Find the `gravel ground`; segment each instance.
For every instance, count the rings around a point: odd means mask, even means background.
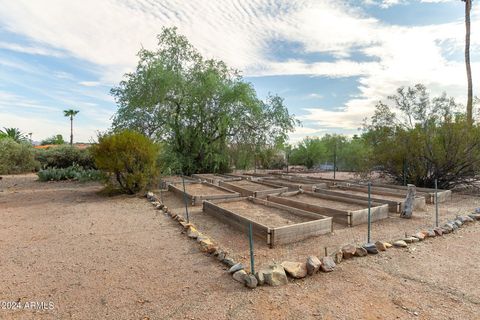
[[[199,252],[197,244],[186,237],[177,224],[154,209],[144,198],[121,196],[107,198],[99,195],[100,186],[96,184],[60,183],[38,183],[33,175],[20,176],[4,176],[0,183],[0,284],[0,301],[52,302],[54,306],[51,310],[0,310],[0,319],[316,319],[477,319],[480,312],[480,290],[475,279],[480,278],[480,223],[466,227],[452,235],[419,243],[407,249],[392,249],[379,255],[350,260],[340,264],[334,273],[317,275],[278,288],[264,287],[251,291],[236,283],[214,259]],[[478,200],[455,199],[458,205],[474,205]]]

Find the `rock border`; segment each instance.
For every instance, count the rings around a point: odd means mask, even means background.
[[[188,237],[198,242],[201,251],[214,257],[224,265],[229,268],[227,272],[237,281],[252,289],[262,285],[278,286],[288,284],[288,277],[293,280],[307,277],[319,272],[331,272],[335,270],[336,265],[345,260],[357,257],[364,257],[370,255],[374,255],[392,248],[406,248],[413,243],[423,241],[429,238],[439,237],[454,232],[465,225],[480,221],[480,207],[470,214],[458,216],[453,220],[447,221],[443,226],[430,229],[425,229],[406,237],[386,242],[380,241],[366,243],[362,245],[348,244],[323,257],[308,256],[304,262],[283,261],[281,264],[273,263],[266,267],[259,270],[254,275],[245,271],[243,264],[235,261],[228,256],[228,252],[220,247],[209,237],[199,231],[192,223],[188,223],[183,217],[172,212],[167,206],[163,204],[153,192],[146,192],[146,197],[157,210],[179,223]]]

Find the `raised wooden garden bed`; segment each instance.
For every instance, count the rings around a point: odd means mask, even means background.
[[[371,194],[371,201],[378,203],[388,204],[390,212],[400,213],[404,208],[406,195],[400,192],[392,192],[380,191],[372,187]],[[315,192],[328,195],[339,196],[347,198],[368,201],[368,187],[358,186],[338,186],[327,189],[316,189]],[[425,197],[417,196],[414,200],[414,210],[425,210],[426,204]]]
[[[346,225],[351,226],[367,223],[368,219],[368,201],[318,193],[305,191],[301,192],[291,192],[280,195],[268,195],[267,200],[288,206],[332,217],[334,222]],[[388,205],[375,202],[371,202],[371,221],[377,221],[388,217]]]
[[[185,193],[188,200],[192,205],[197,205],[201,204],[203,200],[225,199],[228,198],[236,198],[240,197],[240,194],[231,190],[218,186],[205,182],[201,183],[193,183],[185,184]],[[184,196],[183,185],[181,184],[174,185],[173,183],[168,186],[169,191],[171,191],[182,197]]]
[[[220,180],[221,181],[238,181],[242,179],[241,177],[236,177],[220,174],[193,174],[192,177],[215,185],[219,185]]]
[[[421,196],[425,197],[427,204],[435,204],[435,189],[429,188],[416,187],[417,196]],[[373,184],[373,187],[379,190],[387,191],[398,190],[406,194],[407,190],[406,186],[395,185],[385,184]],[[438,199],[439,203],[450,201],[452,197],[452,191],[448,190],[438,189],[437,191]]]
[[[251,196],[256,197],[265,197],[269,194],[276,193],[288,192],[288,187],[284,187],[272,184],[267,184],[263,182],[257,181],[243,180],[238,181],[222,182],[218,184],[223,187],[239,193],[245,197]]]
[[[307,238],[332,232],[332,218],[315,213],[252,197],[247,198],[229,199],[203,202],[203,211],[208,214],[214,216],[220,220],[235,227],[246,233],[251,222],[254,235],[263,239],[272,247],[276,245],[300,241]]]

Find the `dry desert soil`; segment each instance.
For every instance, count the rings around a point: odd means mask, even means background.
[[[339,264],[334,273],[322,273],[278,287],[262,287],[252,290],[243,287],[232,279],[221,264],[211,257],[199,251],[197,243],[187,238],[178,224],[155,209],[143,198],[131,196],[106,197],[99,194],[101,185],[70,182],[39,183],[34,175],[4,176],[0,183],[0,319],[316,319],[480,319],[480,222],[467,226],[453,234],[421,242],[406,249],[391,249],[378,255],[349,260]],[[48,310],[7,310],[9,300],[17,303],[36,302],[50,303]]]

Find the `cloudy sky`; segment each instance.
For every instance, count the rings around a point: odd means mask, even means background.
[[[116,106],[108,91],[121,80],[124,73],[133,70],[137,60],[136,54],[141,47],[154,48],[162,26],[176,26],[207,57],[222,59],[231,66],[242,70],[244,77],[253,84],[262,98],[270,92],[283,96],[290,111],[300,118],[304,124],[290,138],[295,141],[304,136],[322,135],[327,132],[357,134],[363,119],[370,115],[376,102],[393,92],[398,86],[425,83],[434,95],[445,91],[461,102],[465,101],[466,80],[463,56],[464,40],[464,3],[459,0],[345,0],[341,1],[313,0],[81,0],[0,0],[0,127],[17,127],[26,132],[32,132],[34,141],[59,133],[69,137],[69,124],[61,110],[72,108],[81,110],[75,121],[75,141],[88,141],[97,136],[95,131],[109,128]],[[480,25],[480,6],[474,1],[472,16],[472,44],[471,51],[475,93],[479,88],[475,79],[480,76],[480,36],[477,30]]]

